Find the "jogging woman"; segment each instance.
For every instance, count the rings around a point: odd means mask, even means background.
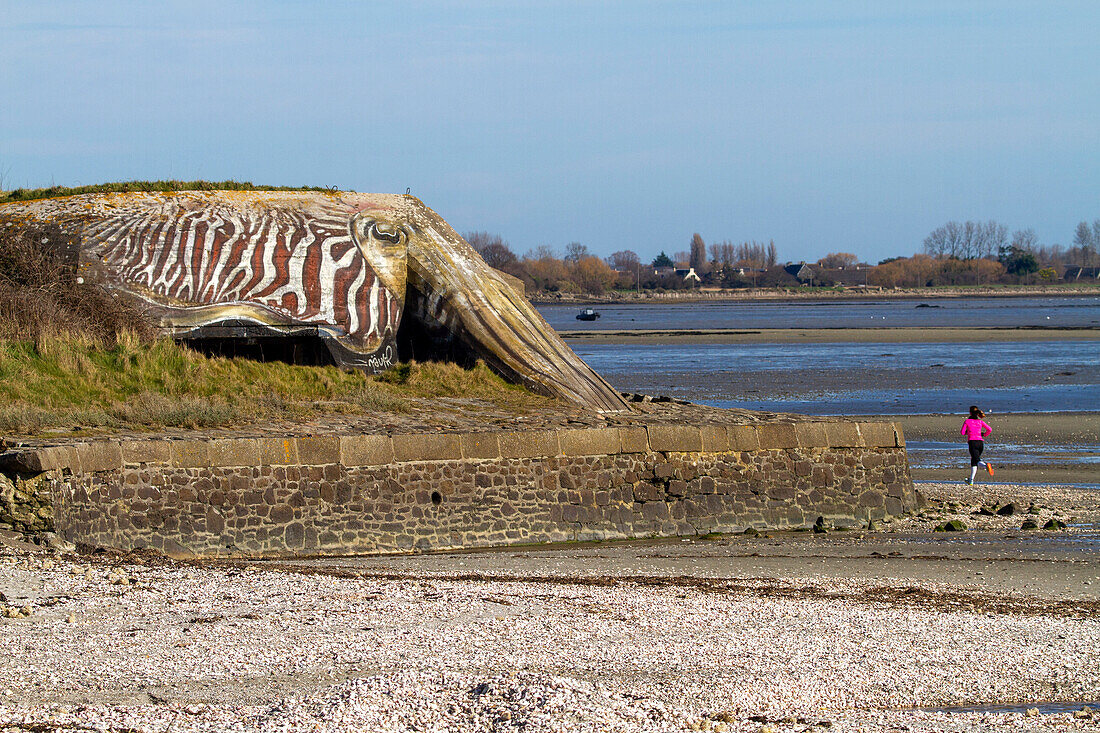
[[[984,422],[984,413],[976,406],[972,405],[969,409],[969,418],[964,421],[960,434],[967,438],[971,462],[971,470],[970,475],[966,482],[967,486],[973,484],[979,465],[984,465],[991,477],[995,474],[992,464],[987,461],[982,461],[981,456],[984,449],[984,438],[991,434],[992,430],[988,424]]]

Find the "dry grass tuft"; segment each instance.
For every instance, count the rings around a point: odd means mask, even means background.
[[[31,200],[94,193],[162,192],[167,193],[182,191],[214,191],[221,190],[244,191],[301,191],[334,192],[340,190],[334,187],[305,186],[301,187],[258,185],[250,182],[228,181],[213,182],[200,180],[192,181],[162,180],[158,181],[134,181],[116,182],[77,187],[54,186],[40,189],[16,189],[9,191],[0,191],[0,203]]]

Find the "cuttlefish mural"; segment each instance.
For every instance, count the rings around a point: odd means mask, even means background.
[[[81,277],[139,298],[149,317],[178,338],[207,336],[218,326],[236,326],[239,333],[279,335],[309,330],[322,338],[338,364],[380,372],[397,361],[399,330],[405,343],[427,344],[436,353],[464,354],[483,359],[504,377],[537,391],[608,412],[627,408],[619,394],[571,351],[504,275],[494,270],[438,215],[413,196],[350,193],[197,191],[172,193],[89,194],[0,205],[0,224],[22,226],[52,224],[79,237],[74,261]]]

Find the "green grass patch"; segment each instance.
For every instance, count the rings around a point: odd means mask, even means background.
[[[166,339],[147,341],[123,335],[112,344],[68,335],[39,337],[36,341],[0,339],[0,432],[24,435],[61,430],[153,430],[166,427],[201,428],[249,424],[272,419],[303,420],[332,415],[357,415],[407,412],[443,397],[480,401],[496,407],[524,413],[550,401],[506,382],[481,363],[470,370],[451,364],[431,363],[403,365],[382,377],[334,367],[305,367],[283,363],[207,357]],[[404,375],[400,381],[387,376],[394,372]]]
[[[0,192],[0,203],[32,200],[93,193],[165,192],[230,190],[237,191],[301,191],[334,192],[340,190],[334,187],[298,186],[273,186],[234,181],[187,181],[162,180],[158,181],[134,181],[116,182],[74,187],[53,186],[48,188],[32,189],[20,188],[5,192]]]

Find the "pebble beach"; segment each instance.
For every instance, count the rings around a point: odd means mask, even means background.
[[[149,556],[81,555],[5,540],[0,558],[0,585],[7,613],[0,623],[0,731],[125,731],[517,731],[1100,730],[1100,599],[1100,568],[1094,548],[1076,552],[1073,537],[1087,543],[1096,494],[1073,489],[1018,487],[1048,498],[1036,515],[1079,520],[1057,536],[1070,550],[1000,563],[966,548],[986,536],[1015,543],[1020,517],[978,514],[984,494],[948,484],[924,484],[930,510],[869,532],[674,540],[383,558],[317,560],[303,563],[177,562]],[[948,508],[970,524],[953,546],[928,530]],[[950,563],[927,564],[926,537]],[[894,556],[874,573],[856,572],[856,565]],[[980,567],[1003,574],[998,585],[986,583]],[[806,562],[835,560],[812,574]]]

